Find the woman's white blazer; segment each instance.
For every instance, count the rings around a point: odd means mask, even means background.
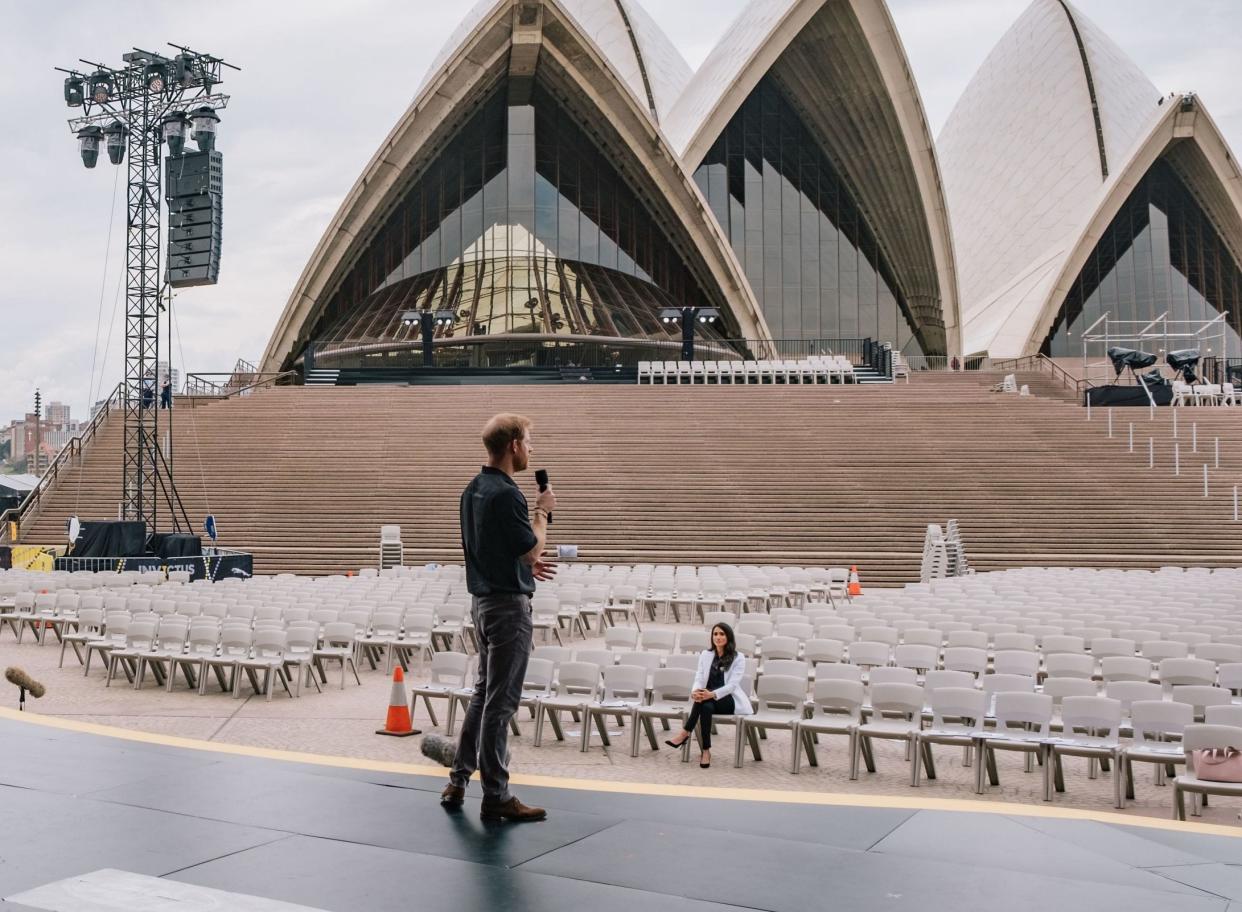
[[[753,708],[749,698],[741,686],[745,673],[746,658],[738,653],[725,675],[725,684],[714,692],[717,700],[730,695],[734,698],[735,714],[748,715],[753,713]],[[709,649],[701,652],[692,690],[704,689],[709,676],[712,662],[715,657],[715,650]]]

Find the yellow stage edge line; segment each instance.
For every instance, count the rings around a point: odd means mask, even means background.
[[[996,801],[821,792],[807,793],[768,789],[731,788],[579,779],[535,774],[512,773],[510,780],[513,784],[589,792],[657,797],[696,798],[819,806],[836,806],[912,810],[930,810],[1089,821],[1110,824],[1242,839],[1242,827],[1158,818],[1084,809]],[[37,726],[128,741],[214,753],[326,767],[447,778],[444,767],[267,748],[173,736],[2,708],[0,718]]]

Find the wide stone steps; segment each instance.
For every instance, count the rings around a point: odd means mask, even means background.
[[[179,490],[194,523],[214,512],[224,545],[255,551],[258,572],[328,573],[377,564],[379,525],[401,524],[407,562],[460,560],[457,495],[485,457],[478,435],[486,419],[498,411],[518,411],[534,419],[534,465],[548,468],[560,500],[551,541],[579,544],[583,559],[603,561],[859,564],[866,584],[894,584],[917,578],[925,524],[958,518],[972,565],[980,569],[1043,564],[1142,567],[1170,564],[1235,565],[1242,559],[1242,524],[1233,524],[1228,489],[1242,480],[1242,409],[1186,409],[1180,416],[1183,476],[1171,476],[1171,416],[1166,408],[1152,423],[1145,409],[1116,409],[1113,440],[1107,438],[1100,409],[1087,424],[1084,410],[1064,400],[991,393],[997,375],[921,375],[909,383],[839,386],[616,386],[286,387],[174,412],[174,452]],[[26,543],[60,544],[66,517],[114,518],[120,496],[121,421],[111,419],[79,465],[63,475],[39,516],[21,531]],[[1212,497],[1202,498],[1201,466],[1216,435],[1222,438],[1222,468],[1211,470]],[[1156,436],[1159,468],[1147,470],[1147,436]],[[1190,423],[1198,422],[1201,454],[1190,453]],[[1129,421],[1136,424],[1136,454],[1125,451]],[[533,478],[521,480],[533,500]]]

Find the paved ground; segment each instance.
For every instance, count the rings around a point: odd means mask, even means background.
[[[59,649],[50,636],[48,645],[16,644],[10,633],[0,640],[0,666],[19,665],[47,686],[47,696],[27,703],[30,710],[74,720],[229,744],[383,761],[425,763],[419,753],[419,738],[395,739],[375,735],[385,716],[392,682],[380,672],[363,669],[361,688],[351,679],[342,692],[334,681],[319,694],[312,688],[297,700],[278,692],[270,703],[252,696],[237,700],[215,691],[201,697],[181,685],[171,695],[150,683],[137,693],[121,678],[105,689],[103,668],[93,667],[88,678],[69,651],[64,669],[56,669]],[[973,793],[973,771],[960,766],[960,750],[937,748],[937,780],[912,790],[902,749],[895,743],[881,743],[877,750],[877,772],[849,782],[845,739],[822,739],[819,769],[806,767],[797,777],[788,773],[790,740],[786,733],[775,731],[765,743],[762,763],[747,758],[741,770],[732,767],[733,733],[722,728],[711,770],[700,770],[696,762],[682,763],[677,752],[664,748],[653,753],[643,740],[638,758],[630,758],[628,730],[606,749],[594,738],[589,753],[579,753],[577,739],[558,744],[547,729],[542,747],[532,747],[533,723],[522,717],[522,736],[510,739],[515,773],[598,781],[773,790],[924,799],[958,799],[973,802],[1004,801],[1044,808],[1040,773],[1026,774],[1018,755],[999,756],[1001,786],[980,797]],[[1085,760],[1066,759],[1066,792],[1057,796],[1055,806],[1112,813],[1112,778],[1088,779]],[[1139,769],[1135,800],[1123,814],[1165,818],[1171,816],[1171,789],[1154,785],[1150,767]],[[1238,826],[1242,802],[1221,800],[1205,811],[1204,822]],[[414,725],[426,731],[443,731],[444,718],[440,710],[440,728],[433,727],[420,702]],[[3,705],[16,707],[16,690],[7,691]]]

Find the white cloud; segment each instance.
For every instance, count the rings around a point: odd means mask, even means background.
[[[60,101],[60,75],[51,66],[73,64],[79,56],[115,61],[135,43],[156,50],[164,39],[193,42],[242,66],[221,87],[235,96],[223,116],[220,147],[225,156],[224,247],[220,285],[181,292],[176,303],[187,371],[227,370],[238,357],[257,358],[308,256],[362,167],[409,103],[428,65],[471,3],[397,0],[300,0],[296,3],[218,0],[205,17],[201,8],[183,4],[125,3],[101,17],[98,1],[68,0],[59,4],[8,3],[0,45],[7,71],[0,79],[0,106],[6,126],[0,165],[0,421],[24,413],[38,385],[47,399],[70,400],[78,414],[86,413],[114,171],[105,160],[92,172],[82,168],[65,122],[69,112]],[[1162,89],[1193,88],[1200,92],[1237,151],[1242,149],[1242,104],[1236,90],[1240,35],[1236,0],[1188,0],[1172,9],[1165,0],[1078,0],[1077,5],[1117,41]],[[989,48],[1025,6],[1025,0],[889,0],[935,132]],[[743,5],[745,0],[641,0],[693,66],[698,64]],[[117,319],[102,372],[105,393],[121,376],[121,320]],[[123,252],[119,221],[103,293],[106,329]]]

